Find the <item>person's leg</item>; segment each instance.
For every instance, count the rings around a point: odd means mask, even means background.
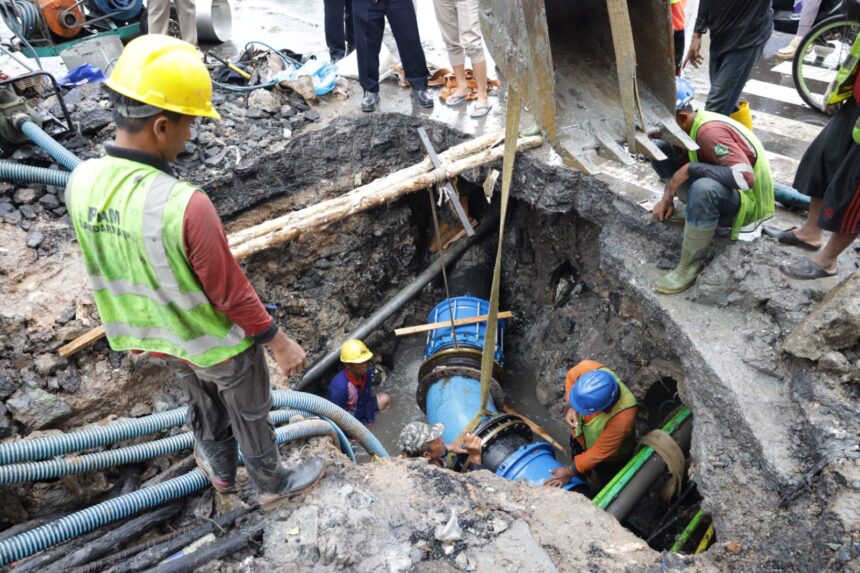
[[[702,268],[718,224],[727,225],[731,223],[740,206],[739,192],[709,178],[701,178],[692,182],[688,190],[684,236],[680,261],[676,268],[656,281],[651,287],[656,291],[663,294],[674,294],[691,287]]]
[[[192,368],[178,359],[168,358],[164,360],[173,372],[183,391],[188,404],[187,420],[195,436],[195,458],[199,467],[204,470],[218,492],[227,493],[235,490],[236,471],[238,464],[238,446],[232,432],[229,413],[220,399],[217,384],[199,379]]]
[[[660,161],[654,160],[651,161],[651,165],[661,180],[669,180],[674,174],[683,164],[683,150],[663,140],[658,139],[654,139],[653,142],[668,158]]]
[[[374,4],[369,0],[353,0],[352,8],[353,12],[355,42],[357,53],[359,77],[360,84],[365,92],[378,93],[379,89],[378,81],[379,73],[379,53],[382,44],[385,21],[384,5],[382,3]]]
[[[487,69],[483,39],[481,33],[479,15],[479,0],[462,0],[458,14],[458,18],[461,37],[465,52],[471,63],[476,87],[478,105],[487,106]]]
[[[257,487],[261,506],[265,509],[271,509],[280,500],[290,495],[305,491],[317,483],[324,473],[325,465],[323,461],[315,458],[303,461],[300,465],[289,469],[281,463],[272,425],[268,418],[272,402],[268,369],[263,348],[256,344],[226,363],[195,371],[198,378],[217,385],[219,398],[228,412],[232,428],[245,459],[245,466]]]
[[[177,14],[179,22],[180,32],[183,40],[196,46],[198,42],[197,35],[196,15],[195,0],[174,0],[176,7]]]
[[[797,37],[801,38],[808,34],[813,26],[818,15],[822,0],[804,0],[801,12],[797,33]]]
[[[167,35],[169,23],[170,0],[149,0],[147,7],[147,13],[148,33],[153,34],[158,34]]]
[[[833,233],[823,249],[811,258],[821,269],[829,273],[833,273],[837,272],[837,260],[839,256],[856,238],[857,234],[849,234]]]
[[[818,197],[812,197],[806,219],[803,226],[795,229],[792,232],[797,238],[811,245],[820,246],[822,241],[822,230],[819,226],[818,221],[821,215],[822,207],[822,198]]]
[[[420,37],[414,5],[411,0],[388,0],[385,14],[387,18],[397,45],[404,69],[406,78],[410,83],[413,89],[417,91],[423,91],[427,90],[429,72],[426,63],[425,55],[421,46]]]
[[[355,41],[354,26],[352,6],[352,0],[344,0],[344,22],[346,41],[346,53],[347,55],[355,49]]]
[[[685,30],[675,30],[673,34],[675,57],[675,67],[676,75],[680,75],[681,65],[683,61],[685,44]]]
[[[386,393],[378,393],[375,395],[377,402],[377,411],[385,411],[391,405],[391,400],[390,396]]]
[[[729,116],[737,109],[738,100],[747,81],[754,65],[761,53],[763,46],[758,46],[747,49],[729,52],[720,56],[717,69],[712,65],[711,87],[707,99],[705,109],[714,112]]]
[[[346,54],[346,50],[344,34],[345,30],[344,21],[345,7],[344,0],[324,0],[324,27],[326,43],[332,63],[343,58]]]

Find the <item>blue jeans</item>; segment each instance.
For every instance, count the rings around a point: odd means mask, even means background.
[[[687,225],[699,228],[712,228],[718,226],[731,227],[740,205],[740,196],[738,190],[731,189],[711,178],[704,177],[686,182],[677,190],[677,197],[686,204],[685,219]],[[670,179],[675,172],[683,166],[686,153],[681,149],[662,140],[654,140],[655,144],[667,155],[667,159],[662,161],[652,161],[652,165],[655,171],[661,179]]]
[[[705,109],[709,111],[725,115],[729,115],[738,109],[737,105],[743,89],[751,73],[753,67],[763,50],[764,44],[759,46],[746,49],[726,52],[716,57],[712,55],[709,65],[709,73],[711,85],[706,102]]]

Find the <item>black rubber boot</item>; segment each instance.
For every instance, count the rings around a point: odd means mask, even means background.
[[[326,465],[321,458],[311,458],[292,468],[287,467],[281,463],[280,455],[277,447],[273,446],[269,451],[258,456],[245,458],[245,467],[257,487],[260,506],[265,510],[274,509],[281,502],[293,496],[309,491],[318,483],[325,473]]]
[[[221,493],[236,493],[236,475],[238,463],[238,444],[233,436],[223,441],[210,441],[196,440],[194,452],[196,464],[207,474],[214,488]]]

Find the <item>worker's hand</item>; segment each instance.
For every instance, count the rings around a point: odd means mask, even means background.
[[[579,426],[579,417],[576,411],[572,408],[568,408],[564,416],[564,421],[567,426],[575,431]]]
[[[272,350],[274,358],[281,372],[286,376],[290,376],[298,374],[307,366],[307,358],[304,350],[296,341],[288,337],[279,329],[276,335],[268,344]]]
[[[663,221],[671,217],[674,211],[673,197],[665,197],[655,204],[652,210],[653,215],[658,221]]]
[[[682,69],[686,66],[688,62],[692,64],[694,68],[698,68],[704,61],[704,59],[701,55],[701,34],[695,32],[692,36],[690,47],[681,67]]]
[[[470,463],[476,465],[481,465],[482,449],[482,441],[480,437],[470,433],[465,433],[463,441],[463,447],[468,454]]]
[[[543,485],[551,487],[562,487],[567,484],[570,479],[575,475],[574,471],[568,466],[564,466],[550,471],[553,477],[545,481]]]

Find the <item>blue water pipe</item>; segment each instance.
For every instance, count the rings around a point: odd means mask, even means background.
[[[31,183],[38,183],[50,185],[57,187],[64,188],[68,180],[70,174],[69,172],[6,161],[0,161],[0,180],[7,181],[15,181]]]
[[[47,548],[151,508],[189,495],[208,486],[210,481],[202,470],[196,469],[183,475],[150,487],[119,496],[4,540],[0,540],[0,567],[34,554]],[[331,425],[322,420],[307,420],[277,428],[274,433],[278,444],[317,436],[332,435]]]
[[[425,348],[425,363],[421,370],[429,369],[425,376],[440,368],[442,376],[430,376],[426,393],[419,391],[419,396],[424,395],[423,408],[430,424],[440,423],[444,425],[443,437],[446,443],[451,443],[458,438],[481,409],[481,385],[478,379],[466,373],[481,367],[474,355],[474,350],[483,351],[486,336],[486,322],[474,324],[437,328],[429,332]],[[493,460],[489,467],[499,475],[508,479],[524,479],[530,483],[541,484],[551,477],[551,470],[563,467],[555,458],[553,447],[545,442],[530,442],[535,437],[518,416],[500,414],[491,394],[485,407],[490,414],[483,417],[475,427],[478,434],[484,439],[483,460]],[[428,322],[433,323],[488,315],[489,301],[469,296],[459,296],[442,301],[429,313]],[[494,359],[500,368],[504,361],[504,321],[499,320]],[[574,477],[563,488],[568,490],[588,488],[581,479]],[[445,376],[447,368],[452,373]]]
[[[13,119],[17,128],[39,147],[61,165],[71,171],[83,161],[57,141],[27,116],[23,114],[19,114]]]
[[[61,434],[0,444],[0,465],[47,459],[59,455],[91,449],[153,433],[184,424],[188,407],[181,407],[172,410],[138,418],[119,421]],[[273,408],[303,410],[330,420],[348,435],[353,438],[370,453],[378,457],[388,457],[388,453],[376,437],[360,422],[341,408],[316,395],[295,391],[275,390],[273,394]]]
[[[786,184],[775,181],[773,183],[775,200],[786,206],[794,207],[804,209],[809,207],[811,200],[810,196],[804,195],[792,187]]]
[[[451,443],[455,440],[474,417],[481,407],[481,388],[479,380],[463,376],[453,376],[449,378],[443,378],[431,386],[427,393],[426,404],[427,417],[430,424],[443,423],[445,428],[443,436],[446,443]],[[498,411],[491,396],[488,397],[487,410],[497,415]],[[490,418],[486,416],[481,419],[481,424]]]
[[[194,445],[193,432],[185,432],[177,435],[153,441],[96,453],[44,461],[23,463],[0,466],[0,484],[6,484],[53,479],[65,475],[85,473],[143,461],[189,449]],[[312,418],[312,413],[300,410],[275,410],[270,413],[269,418],[273,424],[282,424],[297,416]],[[338,439],[342,451],[355,463],[355,456],[348,438],[332,421],[325,420],[331,427]]]
[[[523,479],[531,483],[540,484],[552,477],[551,472],[564,466],[556,460],[553,446],[545,442],[535,442],[522,446],[502,462],[495,474],[511,480]],[[583,481],[578,478],[572,478],[562,489],[569,490],[585,485]]]
[[[425,348],[425,359],[443,350],[460,346],[483,350],[484,341],[486,337],[486,321],[473,324],[456,326],[452,336],[452,328],[448,326],[438,328],[429,332]],[[442,301],[433,308],[428,316],[428,323],[446,322],[452,320],[452,313],[454,320],[482,316],[489,314],[489,302],[483,299],[467,296],[458,296]],[[503,345],[505,320],[498,320],[497,332],[494,356],[494,360],[502,366],[504,361],[504,349]]]

